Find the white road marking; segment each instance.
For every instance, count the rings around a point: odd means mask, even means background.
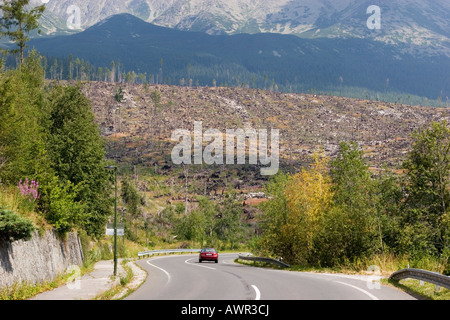
[[[222,263],[227,264],[234,264],[234,260],[236,260],[232,258],[228,258],[226,259],[222,258],[221,261]],[[222,255],[226,255],[228,254],[224,254]],[[230,255],[229,253],[228,255]]]
[[[260,300],[261,296],[261,294],[258,288],[254,285],[252,285],[252,287],[255,291],[256,295],[255,300]]]
[[[168,282],[172,281],[171,280],[171,275],[165,270],[149,262],[151,261],[147,260],[146,262],[151,266],[152,266],[160,270],[165,273],[168,279]]]
[[[373,300],[379,300],[378,298],[369,292],[356,286],[343,282],[339,281],[333,281],[335,282],[349,286],[353,288],[362,292],[368,296]]]
[[[201,267],[210,269],[215,270],[217,269],[215,268],[199,264],[190,263],[187,261],[191,260],[196,259],[198,258],[192,258],[185,260],[185,263],[191,265]]]

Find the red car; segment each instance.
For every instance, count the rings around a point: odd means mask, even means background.
[[[218,263],[218,253],[215,249],[211,248],[203,248],[200,253],[199,256],[199,263],[201,263],[203,261],[213,261],[216,263]]]

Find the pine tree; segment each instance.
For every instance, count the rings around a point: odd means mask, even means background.
[[[3,180],[14,184],[24,177],[33,178],[41,177],[49,171],[48,160],[44,142],[45,138],[44,126],[46,121],[46,111],[47,107],[43,93],[44,81],[43,70],[40,57],[33,51],[19,69],[0,74],[0,158],[3,164],[0,173]]]
[[[50,118],[48,148],[51,157],[53,168],[59,178],[63,181],[71,181],[78,189],[76,201],[84,202],[87,206],[88,218],[85,222],[86,231],[91,235],[99,236],[103,233],[104,225],[110,213],[110,192],[111,186],[110,175],[106,172],[104,159],[105,155],[104,144],[94,120],[90,102],[84,95],[79,85],[66,87],[58,86],[54,87],[50,95]]]
[[[45,5],[38,6],[26,12],[26,8],[29,4],[30,0],[4,0],[2,5],[0,5],[0,10],[2,14],[0,18],[0,36],[8,36],[19,48],[11,51],[14,53],[20,53],[20,61],[22,65],[24,62],[24,52],[27,46],[26,43],[30,40],[27,35],[28,34],[39,27],[38,21],[45,10]],[[2,31],[1,29],[6,29],[6,31]],[[41,33],[39,29],[37,33]]]

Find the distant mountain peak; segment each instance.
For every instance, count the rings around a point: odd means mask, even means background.
[[[141,19],[131,14],[127,13],[121,13],[119,14],[113,15],[106,18],[105,19],[98,22],[92,26],[97,28],[103,26],[101,25],[110,24],[120,24],[124,27],[128,27],[137,25],[141,24],[142,25],[147,25],[147,23]]]
[[[127,13],[156,25],[188,31],[198,31],[211,34],[266,33],[276,33],[291,34],[306,38],[368,38],[388,44],[400,44],[408,46],[409,53],[434,54],[442,54],[450,56],[450,21],[447,16],[450,11],[450,0],[398,0],[394,1],[382,0],[266,0],[57,0],[50,0],[47,4],[47,16],[58,17],[57,26],[52,27],[50,22],[48,28],[50,34],[61,27],[61,21],[67,20],[70,15],[69,7],[75,7],[80,20],[81,31],[111,16],[123,13]],[[381,30],[369,30],[366,24],[368,17],[367,8],[374,4],[381,8]]]

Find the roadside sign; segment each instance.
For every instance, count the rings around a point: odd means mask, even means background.
[[[110,236],[114,236],[114,223],[107,223],[106,228],[106,235]],[[124,224],[122,223],[118,223],[116,224],[117,232],[117,236],[124,236]]]

